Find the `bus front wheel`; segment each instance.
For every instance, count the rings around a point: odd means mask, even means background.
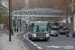
[[[48,41],[48,39],[45,39],[45,41]]]

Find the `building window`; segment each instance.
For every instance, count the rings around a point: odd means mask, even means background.
[[[7,7],[7,3],[5,3],[5,7]]]

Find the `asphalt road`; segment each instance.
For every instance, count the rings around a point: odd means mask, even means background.
[[[21,39],[27,47],[28,49],[29,50],[75,50],[75,39],[74,37],[73,39],[71,34],[70,37],[66,37],[66,35],[60,35],[57,37],[52,37],[52,35],[48,41],[38,41],[40,40],[36,41],[33,41],[28,38],[28,34],[26,33],[24,33],[24,34],[20,36]],[[23,23],[22,27],[24,28],[25,26],[23,22],[22,25]]]
[[[22,41],[28,46],[29,50],[75,50],[75,38],[69,37],[64,36],[66,35],[59,35],[59,37],[55,37],[53,36],[52,38],[52,35],[48,41],[38,41],[40,40],[36,41],[33,41],[28,38],[28,34],[26,33],[27,34],[23,34],[21,37]]]

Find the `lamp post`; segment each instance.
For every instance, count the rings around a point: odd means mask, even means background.
[[[9,41],[11,41],[11,35],[12,31],[11,33],[12,29],[11,25],[12,15],[12,11],[11,7],[12,3],[12,0],[9,0]]]
[[[11,14],[10,16],[11,9],[10,8],[10,0],[9,1],[9,41],[11,41],[11,32],[10,31],[11,27],[10,29],[11,25],[11,21],[10,18]]]

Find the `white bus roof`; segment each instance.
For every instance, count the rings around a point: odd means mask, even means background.
[[[48,21],[29,21],[32,23],[48,23]]]
[[[47,25],[48,21],[32,21],[29,23],[34,23],[34,25]]]

